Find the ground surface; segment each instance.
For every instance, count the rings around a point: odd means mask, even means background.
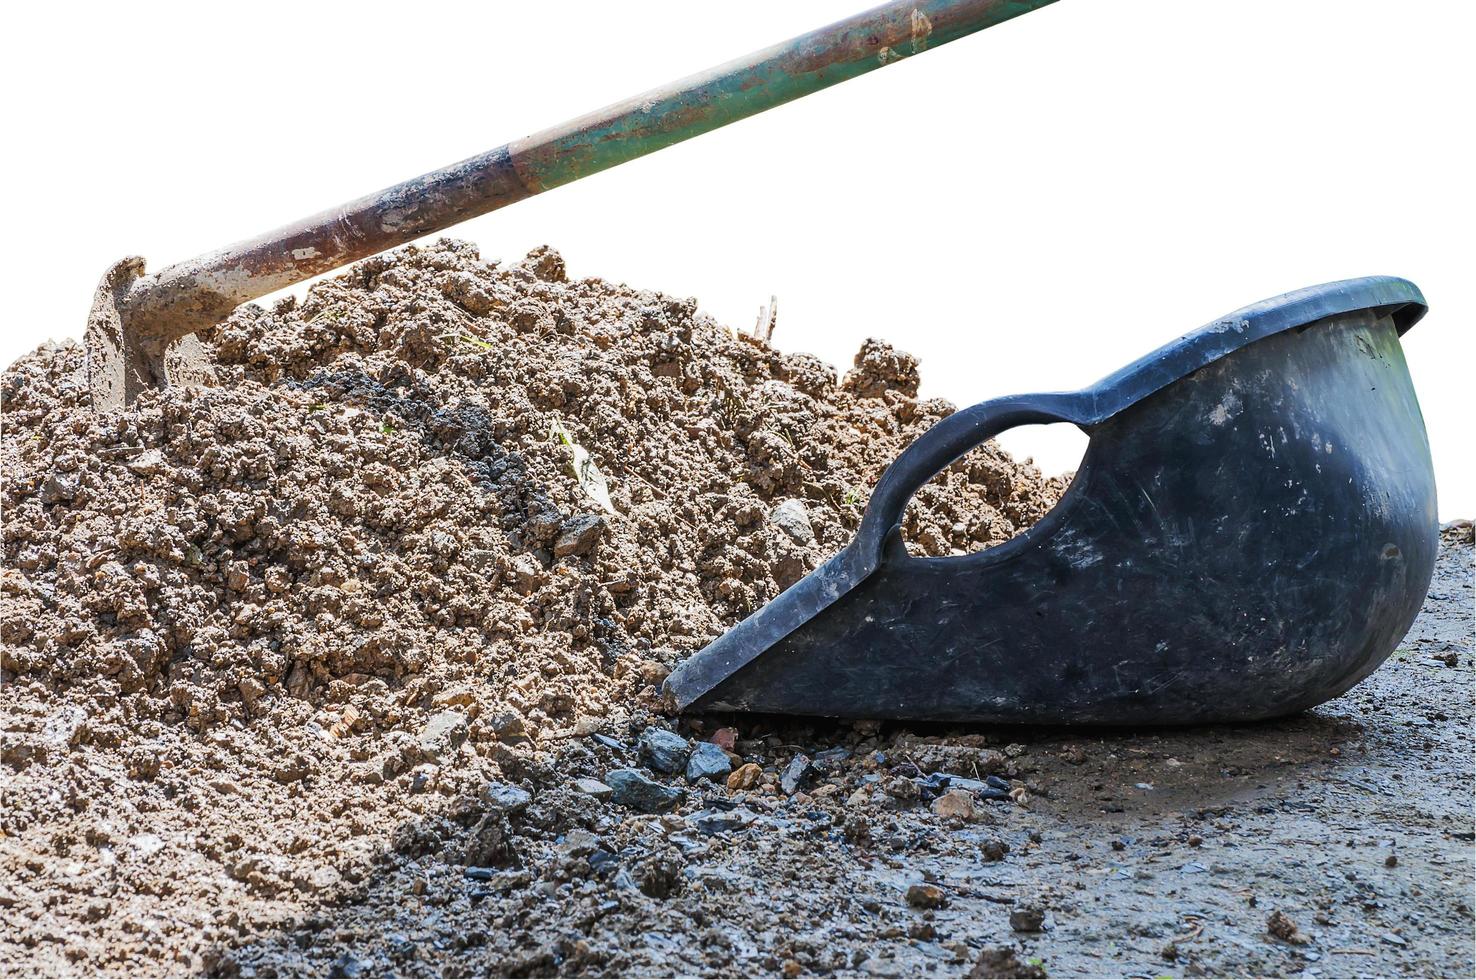
[[[3,373],[4,567],[0,583],[0,974],[419,975],[1050,974],[1472,975],[1472,552],[1468,528],[1450,532],[1424,614],[1392,659],[1351,693],[1310,713],[1274,724],[1146,733],[946,729],[671,718],[657,692],[666,671],[843,545],[885,463],[953,406],[919,399],[916,360],[869,340],[847,374],[722,328],[687,301],[595,280],[570,281],[548,248],[508,268],[482,262],[465,243],[443,242],[371,260],[270,312],[247,307],[206,337],[221,385],[149,395],[128,411],[92,412],[77,346],[41,348]],[[916,497],[903,527],[911,549],[953,555],[1006,540],[1046,512],[1065,486],[989,444],[950,467]]]
[[[1035,787],[1023,804],[983,803],[983,820],[949,824],[921,803],[848,802],[853,769],[837,796],[787,804],[768,796],[749,828],[706,836],[690,820],[610,816],[594,819],[591,839],[568,834],[529,853],[523,868],[486,886],[434,861],[371,878],[353,897],[318,909],[309,919],[253,935],[227,953],[216,969],[244,973],[686,973],[759,974],[793,970],[891,976],[964,975],[985,949],[1003,944],[1017,949],[1016,967],[1038,959],[1049,974],[1065,976],[1265,975],[1462,977],[1473,974],[1472,547],[1467,544],[1444,549],[1425,610],[1393,659],[1352,692],[1305,715],[1269,724],[1145,733],[993,732],[921,738],[883,733],[879,743],[889,761],[945,759],[955,764],[991,751],[962,747],[982,735]],[[679,893],[651,898],[617,870],[591,871],[586,853],[631,848],[611,869],[666,855]],[[908,886],[936,881],[947,904],[934,911],[908,906]],[[1009,919],[1022,903],[1045,912],[1042,932],[1016,932]],[[820,731],[800,742],[811,753],[856,740],[852,732]],[[1268,920],[1278,912],[1296,928],[1289,941],[1268,933]],[[846,821],[868,824],[871,841],[860,845]],[[996,840],[1010,848],[1001,860],[989,860]]]

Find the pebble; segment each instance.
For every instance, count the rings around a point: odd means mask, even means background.
[[[785,795],[794,795],[807,786],[813,773],[813,765],[809,756],[799,753],[793,758],[780,777],[780,786]]]
[[[575,779],[574,788],[576,792],[593,797],[598,800],[607,800],[613,795],[612,787],[597,779],[586,777]]]
[[[928,909],[935,909],[942,908],[947,902],[946,892],[936,885],[924,883],[910,885],[905,896],[907,904],[915,908]]]
[[[638,812],[655,814],[668,812],[675,808],[684,795],[680,789],[657,782],[635,769],[619,769],[608,772],[604,781],[611,788],[611,801]]]
[[[1009,798],[1010,783],[1001,777],[991,775],[982,780],[949,773],[933,772],[919,783],[921,788],[939,791],[945,788],[949,790],[961,790],[987,800]]]
[[[459,712],[447,710],[433,714],[421,728],[417,736],[417,742],[422,751],[433,756],[440,757],[451,753],[465,742],[469,732],[467,716]]]
[[[787,499],[774,508],[770,515],[770,522],[782,531],[797,544],[807,546],[815,544],[815,534],[806,509],[803,503],[796,499]]]
[[[951,790],[936,798],[931,805],[932,811],[938,816],[946,819],[955,818],[966,821],[972,821],[978,818],[978,813],[971,794],[960,790]]]
[[[1009,923],[1012,930],[1018,932],[1039,932],[1043,930],[1045,914],[1043,910],[1038,907],[1030,905],[1022,905],[1011,910],[1009,917]]]
[[[559,850],[571,856],[580,857],[591,854],[599,848],[600,840],[596,835],[587,829],[579,828],[573,828],[565,833],[557,843]]]
[[[80,707],[69,705],[58,709],[47,717],[42,726],[42,740],[52,747],[65,750],[76,746],[85,730],[86,714]]]
[[[727,788],[731,791],[751,789],[757,785],[762,775],[762,769],[755,763],[747,763],[732,772],[727,779]]]
[[[526,729],[524,719],[516,712],[509,710],[500,710],[481,717],[481,724],[500,739],[523,735]]]
[[[641,760],[653,770],[669,774],[683,773],[692,750],[687,741],[676,733],[657,727],[649,727],[643,731],[638,740],[637,746]]]
[[[688,818],[690,824],[704,834],[711,835],[727,832],[747,827],[757,819],[758,815],[746,807],[740,807],[730,810],[712,808],[703,810],[693,814]]]
[[[162,452],[157,449],[148,449],[132,458],[126,465],[129,470],[137,475],[146,476],[155,475],[164,471],[167,467],[167,463]]]
[[[492,781],[482,791],[483,801],[487,803],[490,809],[510,815],[522,812],[531,803],[531,794],[519,787],[505,783]]]
[[[735,748],[737,739],[737,731],[732,728],[724,727],[714,731],[709,740],[713,744],[727,752],[733,752]]]
[[[711,742],[703,742],[696,745],[687,762],[685,774],[687,780],[694,783],[699,780],[705,778],[715,783],[725,781],[732,768],[732,764],[726,752],[719,746]]]
[[[1277,910],[1270,913],[1266,925],[1266,931],[1274,937],[1295,945],[1304,945],[1309,941],[1293,920],[1283,912]]]
[[[1011,946],[1001,945],[993,947],[987,947],[981,951],[968,976],[974,978],[1025,978],[1031,980],[1048,977],[1039,959],[1020,960],[1018,951]]]
[[[588,554],[600,540],[605,527],[605,520],[600,515],[587,513],[574,516],[565,521],[554,545],[554,556],[563,557]]]
[[[344,952],[330,964],[327,974],[328,978],[343,978],[343,980],[353,980],[363,975],[364,965],[352,953]]]
[[[843,746],[838,746],[816,753],[813,760],[815,767],[828,770],[836,768],[842,762],[851,756],[851,751]]]

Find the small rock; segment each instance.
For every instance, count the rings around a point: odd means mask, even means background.
[[[985,800],[1006,799],[1009,795],[1009,784],[1005,780],[992,776],[982,780],[945,773],[933,773],[927,780],[934,782],[951,790],[960,790]]]
[[[762,769],[755,763],[747,763],[732,772],[727,779],[727,787],[730,791],[745,790],[751,789],[757,786],[762,775]]]
[[[1395,868],[1398,864],[1398,860],[1396,855],[1390,854],[1385,858],[1384,865],[1388,868]]]
[[[1060,752],[1060,758],[1069,764],[1078,766],[1084,764],[1087,760],[1087,754],[1079,745],[1069,745]]]
[[[1396,946],[1403,947],[1408,945],[1407,940],[1397,934],[1391,932],[1387,932],[1380,935],[1381,941]]]
[[[793,758],[780,777],[780,788],[787,795],[793,795],[807,786],[813,773],[813,768],[811,760],[807,755],[800,753]]]
[[[1009,851],[1009,845],[1000,838],[989,838],[981,847],[981,853],[986,860],[992,862],[1002,861]]]
[[[509,784],[495,781],[487,784],[482,791],[482,800],[492,809],[510,815],[522,812],[531,803],[531,795],[519,787]]]
[[[815,544],[815,535],[806,508],[800,500],[790,498],[782,502],[770,513],[769,520],[797,544],[807,546]]]
[[[562,557],[588,554],[600,540],[606,525],[604,518],[596,514],[585,513],[573,516],[564,522],[554,545],[554,553],[556,557]]]
[[[1020,905],[1010,911],[1009,922],[1011,929],[1017,932],[1026,932],[1031,933],[1043,931],[1045,914],[1043,909],[1033,905]]]
[[[719,746],[711,742],[703,742],[696,745],[687,762],[685,773],[687,780],[694,783],[705,777],[715,783],[725,781],[732,768],[732,764],[726,752]]]
[[[978,813],[971,794],[960,790],[951,790],[934,799],[930,807],[936,815],[945,819],[954,818],[965,821],[972,821],[978,818]]]
[[[517,712],[505,709],[496,711],[481,718],[481,724],[500,739],[523,735],[525,731],[525,721]]]
[[[417,742],[422,751],[429,755],[439,757],[452,753],[466,741],[469,731],[467,717],[463,713],[449,710],[434,713],[421,728],[417,736]]]
[[[363,964],[349,952],[344,952],[330,964],[327,975],[330,978],[343,978],[343,980],[353,980],[363,975]]]
[[[461,848],[460,863],[471,866],[503,866],[513,858],[514,854],[510,831],[506,818],[498,813],[489,813],[480,818],[472,828]]]
[[[74,500],[81,491],[80,479],[74,474],[53,472],[43,484],[40,495],[42,503],[51,504]]]
[[[1464,543],[1469,544],[1476,540],[1476,527],[1470,519],[1459,519],[1441,525],[1440,532],[1443,539],[1452,543]]]
[[[829,771],[838,768],[851,754],[850,750],[842,746],[837,746],[817,753],[812,760],[817,768]]]
[[[921,794],[920,787],[911,779],[901,775],[891,777],[882,784],[883,791],[893,799],[905,802],[917,800]]]
[[[967,977],[976,980],[1003,980],[1003,978],[1027,978],[1027,980],[1042,980],[1048,976],[1038,961],[1020,961],[1017,950],[1008,946],[998,946],[983,949]]]
[[[613,793],[612,787],[597,779],[585,777],[574,780],[574,787],[575,791],[602,801],[610,798]]]
[[[757,814],[745,807],[739,807],[732,810],[706,809],[691,815],[688,820],[697,830],[708,835],[713,835],[743,828],[753,823],[757,818]]]
[[[715,730],[712,734],[709,741],[727,752],[733,752],[735,748],[737,739],[737,731],[732,728],[725,727]]]
[[[668,812],[675,808],[684,795],[680,789],[668,786],[651,779],[638,770],[630,769],[617,769],[608,773],[604,781],[611,789],[611,801],[638,812],[655,814]]]
[[[942,908],[947,902],[946,892],[936,885],[925,883],[917,883],[908,887],[906,894],[906,903],[914,908],[929,909],[935,909]]]
[[[683,771],[687,763],[691,750],[686,740],[673,732],[657,727],[649,727],[643,731],[636,743],[641,760],[653,770],[669,774],[675,774]]]
[[[149,449],[131,458],[126,465],[131,472],[141,476],[148,476],[155,475],[165,470],[167,466],[163,453],[157,449]]]
[[[83,709],[74,705],[60,707],[43,721],[41,738],[50,747],[65,750],[76,746],[85,734],[87,715]]]
[[[599,848],[600,840],[593,832],[582,828],[573,828],[565,833],[558,845],[559,850],[571,856],[580,857],[591,854]]]
[[[1277,909],[1271,913],[1267,920],[1266,929],[1269,934],[1276,938],[1295,945],[1302,945],[1308,942],[1308,938],[1302,933],[1291,918]]]

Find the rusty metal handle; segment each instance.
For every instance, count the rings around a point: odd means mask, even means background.
[[[121,300],[129,330],[164,344],[224,318],[239,304],[569,182],[682,141],[1049,4],[1055,0],[898,0],[570,121],[259,236],[133,280]]]
[[[225,318],[242,303],[569,182],[663,148],[1042,7],[1055,0],[895,0],[871,10],[643,94],[259,236],[147,275],[142,258],[124,258],[105,273],[95,296],[86,331],[87,371],[94,407],[100,411],[130,406],[142,392],[210,379],[209,353],[192,334]]]

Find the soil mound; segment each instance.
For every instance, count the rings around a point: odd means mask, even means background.
[[[874,481],[899,450],[954,407],[917,397],[917,360],[869,340],[844,378],[822,362],[733,333],[684,300],[593,279],[568,280],[559,254],[543,247],[509,268],[482,262],[469,244],[446,240],[370,260],[271,311],[248,306],[209,334],[221,386],[148,395],[129,411],[91,412],[80,346],[43,346],[3,374],[3,688],[5,809],[0,818],[0,897],[27,965],[48,970],[209,969],[237,935],[352,888],[378,863],[426,858],[473,865],[517,866],[518,833],[551,837],[613,803],[568,789],[577,778],[607,775],[585,736],[630,737],[644,729],[668,669],[801,577],[850,539]],[[904,530],[914,549],[938,556],[1005,540],[1043,515],[1065,487],[990,445],[969,454],[917,495]],[[515,829],[491,785],[552,800],[541,827]],[[669,877],[657,854],[636,870],[647,893]],[[54,878],[57,861],[81,870]]]

